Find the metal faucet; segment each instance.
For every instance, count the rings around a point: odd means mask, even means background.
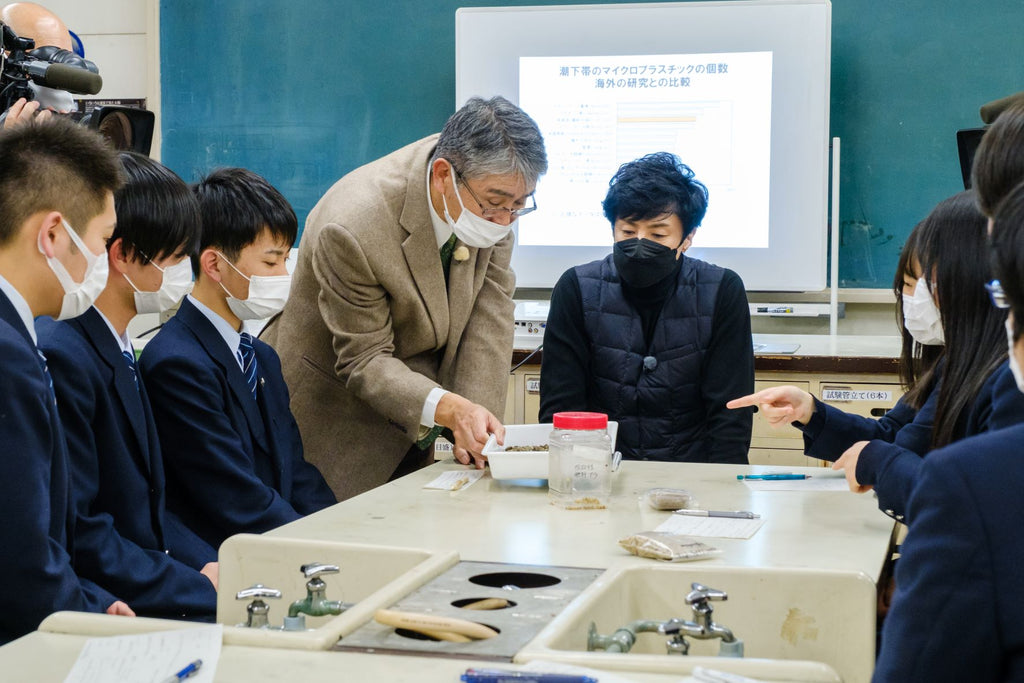
[[[708,587],[694,581],[691,585],[692,590],[685,596],[685,601],[693,610],[694,620],[671,619],[663,624],[659,631],[664,634],[673,636],[665,643],[669,654],[688,654],[689,644],[685,637],[701,640],[720,639],[723,643],[719,656],[742,656],[743,648],[742,641],[737,640],[731,630],[714,622],[712,618],[713,608],[710,602],[715,601],[724,601],[728,599],[726,592]]]
[[[268,614],[269,606],[262,598],[279,599],[282,595],[280,590],[268,588],[261,584],[255,584],[249,588],[236,592],[236,600],[253,600],[247,607],[247,621],[237,626],[252,628],[269,628]]]
[[[337,615],[350,608],[352,604],[339,601],[327,600],[325,594],[326,584],[319,576],[327,574],[337,574],[340,570],[338,566],[318,563],[303,564],[300,569],[308,580],[306,584],[307,595],[304,599],[293,602],[289,607],[288,616],[294,618],[301,614],[312,616]]]

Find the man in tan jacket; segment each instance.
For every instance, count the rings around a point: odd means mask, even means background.
[[[472,99],[449,119],[441,133],[411,144],[348,174],[333,186],[310,213],[302,238],[289,303],[262,335],[278,351],[291,393],[291,408],[299,424],[307,459],[318,467],[341,501],[429,463],[435,437],[449,429],[458,462],[484,467],[481,452],[489,433],[503,439],[504,428],[495,416],[503,411],[512,349],[514,275],[509,266],[513,243],[512,222],[537,208],[532,196],[538,177],[548,169],[543,140],[535,122],[503,97]]]

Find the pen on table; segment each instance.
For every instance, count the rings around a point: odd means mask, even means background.
[[[689,516],[712,517],[728,518],[749,519],[755,519],[760,517],[760,515],[749,511],[724,511],[710,510],[688,509],[675,510],[675,514]]]
[[[812,475],[787,473],[780,473],[776,474],[737,475],[737,480],[763,480],[767,481],[786,480],[801,480],[811,478]]]
[[[176,673],[162,680],[161,683],[178,683],[196,674],[199,670],[203,663],[201,659],[197,659],[186,666]]]
[[[529,671],[502,670],[492,669],[477,669],[469,668],[461,675],[460,680],[466,683],[597,683],[597,679],[589,676],[574,674],[548,673]]]

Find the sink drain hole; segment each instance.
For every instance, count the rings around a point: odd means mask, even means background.
[[[512,590],[550,587],[561,582],[559,578],[545,574],[521,572],[500,572],[477,575],[469,578],[469,582],[477,585]]]

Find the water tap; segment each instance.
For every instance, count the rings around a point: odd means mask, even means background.
[[[272,588],[268,588],[261,584],[255,584],[236,593],[236,600],[253,600],[247,607],[247,621],[243,624],[237,624],[241,627],[256,628],[269,628],[268,612],[270,607],[262,598],[279,599],[282,595],[280,591]]]
[[[665,643],[669,654],[688,654],[689,644],[685,637],[701,640],[720,639],[722,644],[719,656],[742,656],[743,650],[742,641],[736,639],[731,630],[713,621],[712,617],[713,609],[711,601],[725,601],[728,597],[724,591],[711,588],[695,581],[691,585],[692,590],[685,596],[685,602],[692,607],[694,620],[671,619],[662,625],[660,632],[673,636]]]
[[[325,594],[326,584],[319,576],[327,574],[336,574],[340,571],[338,566],[319,563],[303,564],[300,568],[307,580],[306,586],[307,595],[304,599],[295,601],[289,606],[288,617],[285,622],[285,630],[297,630],[304,627],[304,616],[300,618],[300,615],[316,616],[337,615],[350,608],[351,604],[327,599]]]

